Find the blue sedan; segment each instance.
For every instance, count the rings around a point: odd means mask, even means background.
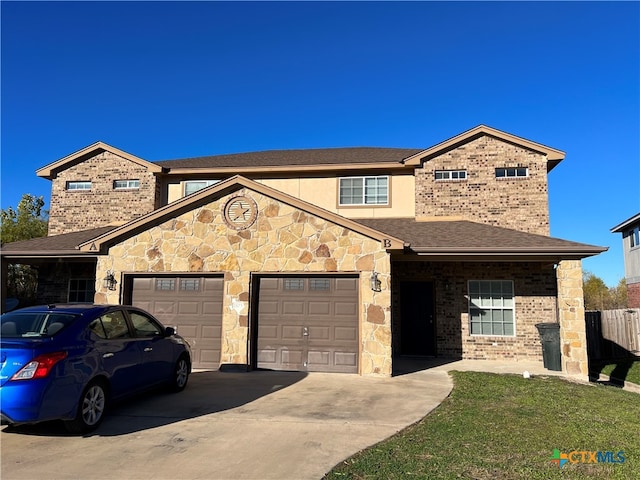
[[[1,420],[3,424],[22,424],[61,419],[70,433],[81,433],[95,430],[102,420],[108,403],[158,386],[168,386],[174,391],[182,391],[186,386],[191,370],[191,353],[188,343],[170,327],[165,328],[158,320],[143,310],[130,306],[69,304],[31,307],[2,314],[0,337],[0,400]]]

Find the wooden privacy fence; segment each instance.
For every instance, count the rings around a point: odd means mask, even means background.
[[[585,312],[587,344],[589,360],[593,361],[626,358],[634,356],[640,356],[640,309],[617,309],[619,310],[595,311],[589,311]]]

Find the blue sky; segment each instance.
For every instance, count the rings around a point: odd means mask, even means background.
[[[551,233],[554,237],[611,247],[607,253],[584,261],[584,266],[613,286],[624,276],[621,237],[609,230],[640,211],[640,2],[442,2],[323,2],[192,2],[1,2],[1,206],[15,206],[24,192],[44,196],[49,203],[50,183],[35,176],[36,169],[99,140],[151,161],[254,150],[354,146],[426,148],[482,123],[566,152],[566,159],[549,174]]]

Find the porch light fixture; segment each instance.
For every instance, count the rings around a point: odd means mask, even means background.
[[[111,290],[115,290],[116,288],[117,280],[115,279],[113,271],[107,271],[107,273],[104,279],[103,280],[103,287],[106,289]]]
[[[370,287],[372,291],[379,292],[381,291],[381,282],[378,278],[378,273],[374,271],[373,271],[370,278]]]

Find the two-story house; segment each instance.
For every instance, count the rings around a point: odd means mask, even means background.
[[[393,358],[403,355],[543,361],[536,323],[560,322],[564,371],[587,376],[581,260],[607,249],[549,237],[548,174],[566,155],[561,151],[481,125],[427,149],[349,148],[269,151],[152,162],[99,142],[38,169],[37,174],[52,181],[49,237],[3,245],[2,261],[36,265],[39,269],[39,298],[44,302],[88,301],[133,304],[146,308],[189,340],[194,350],[195,368],[239,367],[391,375]]]
[[[625,273],[625,279],[627,287],[628,308],[640,308],[640,212],[611,229],[611,233],[622,233],[623,254]]]

